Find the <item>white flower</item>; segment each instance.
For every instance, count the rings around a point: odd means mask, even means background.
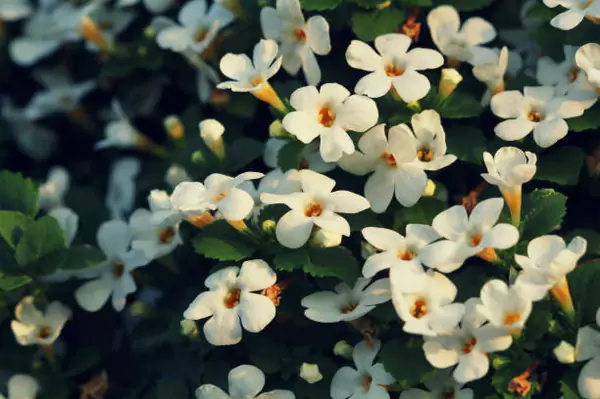
[[[247,399],[294,399],[295,395],[291,391],[283,390],[276,390],[264,393],[259,395],[265,384],[265,374],[258,368],[251,365],[241,365],[231,370],[228,376],[229,394],[225,393],[221,388],[211,384],[206,384],[201,386],[196,390],[195,395],[197,399],[236,399],[240,398]]]
[[[179,234],[179,222],[171,226],[161,227],[154,225],[151,221],[153,214],[151,210],[141,208],[134,211],[130,217],[129,222],[133,237],[132,244],[132,249],[142,251],[148,259],[156,259],[171,253],[178,245],[182,244],[182,240]]]
[[[600,92],[600,45],[596,43],[589,43],[580,47],[575,54],[575,60],[578,67],[582,69],[585,73],[589,82],[593,85],[597,92]]]
[[[565,364],[573,364],[576,360],[575,347],[566,341],[562,341],[553,349],[553,353],[559,362]]]
[[[386,95],[392,87],[405,102],[412,102],[420,100],[427,95],[431,87],[429,79],[418,71],[429,69],[434,69],[443,65],[444,61],[443,56],[435,50],[422,48],[415,48],[408,51],[411,44],[411,38],[403,34],[392,33],[379,36],[375,39],[375,46],[377,53],[367,44],[361,41],[353,40],[346,51],[346,60],[351,67],[372,73],[360,79],[355,88],[355,92],[375,99]]]
[[[307,318],[314,321],[324,323],[333,323],[343,321],[350,321],[355,320],[363,316],[375,308],[377,304],[380,304],[390,300],[390,296],[389,279],[381,279],[371,283],[370,279],[359,278],[356,282],[354,287],[350,288],[346,283],[340,283],[335,288],[336,292],[326,291],[322,291],[314,293],[302,299],[301,305],[307,308],[304,313]]]
[[[463,79],[462,75],[454,68],[443,68],[441,71],[441,76],[438,87],[438,93],[442,98],[446,98],[451,95]]]
[[[439,50],[451,60],[468,62],[473,65],[478,65],[484,60],[492,58],[493,50],[480,46],[491,41],[496,37],[496,31],[490,23],[479,17],[472,17],[468,19],[460,27],[460,16],[455,8],[447,5],[437,7],[430,11],[427,17],[427,23],[430,29],[433,41]]]
[[[15,316],[16,320],[11,321],[11,327],[16,339],[19,344],[24,346],[31,345],[38,345],[47,346],[51,345],[58,339],[65,324],[72,314],[70,309],[61,303],[56,301],[49,304],[44,313],[35,307],[33,296],[26,296],[17,305],[15,309]]]
[[[56,112],[68,112],[77,108],[82,98],[86,96],[89,92],[96,88],[97,83],[93,80],[89,80],[81,83],[71,83],[64,70],[42,70],[36,72],[37,78],[46,86],[46,90],[37,91],[26,107],[25,114],[29,119],[39,119]]]
[[[117,100],[113,100],[112,105],[113,112],[116,118],[108,123],[106,125],[104,130],[105,138],[95,144],[95,149],[103,149],[111,147],[122,148],[130,148],[140,145],[144,140],[144,138],[132,124]]]
[[[319,173],[326,173],[334,169],[336,166],[336,162],[325,162],[321,156],[319,150],[319,144],[316,142],[312,142],[304,147],[301,152],[302,158],[302,162],[307,168]],[[290,141],[277,138],[269,138],[266,143],[263,158],[266,165],[272,168],[278,168],[278,159],[280,150]]]
[[[446,399],[450,398],[457,399],[473,399],[474,395],[473,390],[469,388],[463,388],[463,384],[456,382],[450,375],[449,371],[443,370],[438,372],[431,377],[425,380],[424,384],[427,390],[416,388],[412,388],[401,392],[400,399]]]
[[[431,226],[416,224],[408,224],[406,227],[406,238],[395,231],[383,228],[369,227],[363,229],[362,234],[369,244],[381,251],[372,255],[367,258],[362,270],[363,276],[370,278],[380,271],[397,267],[417,272],[424,271],[420,259],[420,251],[434,241],[440,237]]]
[[[39,186],[38,191],[39,204],[40,209],[48,211],[53,208],[62,206],[63,204],[64,197],[70,186],[70,174],[64,167],[56,166],[50,169],[47,176],[46,182]]]
[[[198,126],[201,137],[205,143],[216,156],[222,158],[224,154],[224,150],[223,139],[222,137],[225,132],[225,128],[220,122],[215,119],[205,119],[200,122]]]
[[[32,377],[28,375],[22,374],[15,374],[9,379],[8,384],[8,397],[4,397],[1,393],[0,395],[0,399],[35,399],[37,394],[40,389],[38,382]]]
[[[514,286],[509,286],[504,282],[497,279],[489,281],[482,286],[480,293],[481,303],[476,305],[476,311],[487,319],[493,326],[503,328],[510,332],[515,331],[520,331],[526,322],[532,310],[532,302],[521,294],[521,292]]]
[[[313,384],[323,379],[323,376],[320,371],[318,364],[302,363],[300,370],[299,376],[305,381],[310,384]]]
[[[162,18],[166,26],[158,32],[156,39],[158,46],[163,49],[168,49],[177,52],[182,52],[189,50],[195,53],[203,53],[213,41],[217,35],[219,31],[232,22],[235,17],[232,13],[220,4],[213,3],[207,11],[208,6],[206,0],[189,0],[180,10],[178,16],[178,24],[172,21]]]
[[[204,185],[198,182],[181,182],[175,188],[170,196],[165,191],[159,190],[152,190],[148,198],[153,214],[151,220],[152,223],[163,228],[174,225],[179,221],[184,220],[190,220],[203,214],[209,210],[213,209],[210,203],[208,202],[207,191]]]
[[[90,13],[90,16],[93,21],[98,32],[105,41],[109,43],[113,43],[118,35],[128,27],[134,20],[137,14],[131,10],[124,10],[121,8],[117,8],[102,6]],[[97,45],[88,40],[85,45],[92,51],[99,51],[102,49]]]
[[[481,101],[482,105],[488,105],[492,95],[504,91],[505,87],[505,76],[508,72],[509,75],[515,76],[520,68],[521,68],[522,62],[517,53],[510,54],[507,47],[503,47],[499,52],[497,56],[473,67],[473,75],[480,81],[486,84],[487,88]],[[509,58],[513,63],[513,71],[509,71]]]
[[[546,235],[534,239],[529,242],[526,256],[515,254],[515,260],[522,269],[515,282],[515,287],[520,290],[523,295],[533,301],[539,301],[557,284],[576,267],[578,260],[585,254],[587,246],[586,240],[578,236],[572,239],[568,246],[561,237],[554,235]]]
[[[14,21],[28,17],[33,11],[32,7],[29,0],[4,0],[0,6],[0,20],[7,21]]]
[[[354,145],[347,131],[364,132],[375,124],[378,118],[378,112],[376,104],[372,99],[358,95],[351,95],[347,89],[336,83],[326,83],[321,86],[320,90],[313,86],[302,87],[294,91],[290,98],[290,103],[296,111],[288,113],[282,121],[285,129],[306,144],[320,137],[320,152],[323,159],[327,162],[333,162],[339,160],[343,154],[352,154],[355,150]]]
[[[317,85],[321,79],[321,72],[314,54],[323,55],[330,54],[331,48],[329,29],[329,25],[325,18],[319,15],[312,16],[306,22],[302,13],[299,0],[277,0],[276,8],[264,7],[261,11],[260,18],[263,35],[268,39],[273,39],[280,43],[283,60],[283,67],[290,75],[296,75],[301,67],[309,85]]]
[[[534,153],[527,151],[523,151],[515,147],[503,147],[496,151],[494,156],[488,152],[484,152],[483,157],[485,165],[487,169],[487,173],[482,173],[481,176],[489,183],[497,186],[502,190],[511,190],[531,180],[537,169],[536,165],[537,157]]]
[[[552,26],[562,30],[570,30],[574,28],[582,22],[584,18],[600,18],[600,4],[592,0],[543,0],[543,3],[550,8],[561,6],[568,9],[567,10],[554,17],[550,22]]]
[[[359,398],[366,399],[389,399],[390,397],[386,387],[394,383],[395,380],[391,374],[385,370],[383,364],[379,363],[373,364],[374,360],[381,348],[381,342],[375,339],[371,346],[366,341],[362,341],[356,345],[353,351],[353,359],[356,369],[346,366],[339,369],[335,374],[331,382],[330,395],[333,399]]]
[[[403,330],[409,333],[432,336],[451,331],[456,327],[464,312],[464,305],[459,303],[452,303],[457,296],[457,287],[445,276],[432,270],[425,272],[416,272],[393,267],[390,271],[390,282],[392,294],[392,302],[400,319],[404,321]]]
[[[343,190],[332,192],[336,182],[334,180],[310,170],[300,170],[298,175],[303,191],[284,195],[265,194],[261,195],[261,199],[264,204],[276,204],[281,203],[286,205],[292,209],[280,218],[277,224],[276,231],[276,237],[281,244],[289,248],[299,248],[307,242],[314,226],[346,236],[350,236],[350,224],[337,213],[358,213],[368,208],[369,204],[365,198],[351,192]]]
[[[579,329],[575,349],[575,357],[578,362],[589,360],[581,370],[578,381],[578,389],[580,394],[587,399],[594,399],[600,396],[600,332],[590,326],[586,326]],[[596,313],[596,326],[600,326],[600,308]]]
[[[555,87],[542,86],[540,87],[524,87],[523,93],[514,90],[501,92],[493,96],[491,100],[491,109],[496,116],[507,120],[496,125],[494,131],[499,138],[508,141],[515,141],[523,138],[533,131],[534,140],[540,147],[548,148],[566,136],[568,132],[568,126],[564,119],[570,118],[582,115],[584,111],[583,106],[576,101],[556,96]]]
[[[426,357],[430,364],[437,368],[443,369],[457,365],[453,372],[453,377],[457,382],[462,384],[479,379],[487,374],[489,367],[489,359],[487,354],[508,349],[512,342],[512,336],[504,330],[489,324],[485,324],[485,319],[476,313],[475,306],[479,300],[473,298],[466,302],[465,316],[461,322],[460,328],[450,333],[433,337],[425,337],[423,348]]]
[[[56,219],[59,225],[65,233],[65,245],[69,248],[76,235],[78,228],[79,217],[72,209],[64,207],[55,207],[48,212],[48,215]]]
[[[186,319],[197,320],[210,317],[203,328],[207,341],[213,345],[234,345],[242,340],[242,326],[249,332],[257,333],[263,330],[275,317],[276,309],[272,301],[265,296],[252,292],[265,289],[275,284],[277,278],[274,272],[264,260],[248,260],[242,264],[241,268],[232,266],[224,268],[210,275],[205,281],[205,285],[209,290],[198,295],[183,314]]]
[[[454,206],[438,214],[434,219],[432,225],[439,235],[447,239],[431,244],[422,254],[422,260],[425,265],[435,268],[445,273],[459,269],[467,258],[478,254],[483,257],[494,259],[494,255],[488,255],[489,249],[506,249],[515,245],[519,237],[519,231],[512,225],[504,223],[497,223],[505,202],[500,198],[491,198],[478,203],[469,216],[463,206],[459,205]]]
[[[339,246],[342,240],[342,235],[338,233],[326,230],[319,228],[317,228],[314,233],[310,241],[310,244],[317,247],[325,248]]]
[[[134,205],[136,190],[136,185],[135,181],[140,171],[141,164],[138,158],[127,157],[120,159],[113,164],[109,178],[106,198],[105,202],[112,219],[123,219],[132,209]]]
[[[239,186],[245,182],[263,177],[264,174],[256,172],[245,172],[233,178],[222,174],[214,173],[210,175],[205,179],[204,184],[206,188],[206,197],[209,202],[211,208],[219,211],[226,220],[237,221],[247,218],[251,213],[254,207],[254,200],[250,194]]]
[[[111,220],[102,224],[97,233],[97,242],[99,247],[105,254],[106,260],[96,267],[96,276],[90,281],[79,287],[74,294],[78,304],[87,311],[94,312],[102,308],[112,295],[112,304],[115,310],[120,311],[125,307],[127,295],[136,291],[137,287],[131,273],[136,269],[149,263],[148,259],[141,252],[129,249],[132,238],[132,234],[128,224],[120,220]]]
[[[176,187],[179,183],[189,181],[192,179],[187,172],[182,166],[177,164],[172,164],[169,168],[165,174],[165,182],[172,187]]]

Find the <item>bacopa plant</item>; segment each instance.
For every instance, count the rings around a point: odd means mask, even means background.
[[[415,399],[600,398],[600,104],[600,0],[0,0],[0,399]]]

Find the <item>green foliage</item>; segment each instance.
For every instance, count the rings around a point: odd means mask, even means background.
[[[453,126],[446,131],[447,153],[450,154],[456,155],[459,160],[480,165],[482,164],[483,157],[482,156],[483,152],[487,150],[487,142],[483,132],[481,129],[470,126]]]
[[[568,275],[568,281],[574,306],[576,311],[577,319],[577,325],[582,326],[588,324],[595,324],[595,315],[597,310],[600,306],[600,296],[596,295],[596,290],[600,281],[600,261],[594,260],[595,261],[586,262],[578,265],[575,270]]]
[[[394,7],[388,7],[382,10],[366,11],[356,11],[352,16],[351,22],[352,28],[358,39],[365,41],[372,41],[378,36],[387,33],[395,31],[398,27],[404,23],[405,15],[404,11]]]
[[[405,208],[396,214],[393,225],[395,230],[403,228],[408,224],[428,224],[430,225],[436,215],[446,209],[446,204],[442,201],[438,199],[430,197],[424,197],[415,205],[409,208]]]
[[[453,6],[459,11],[473,11],[481,9],[489,6],[496,0],[435,0],[435,4],[438,5],[448,4]]]
[[[23,275],[22,276],[18,276],[0,277],[0,290],[7,292],[10,292],[30,283],[32,280],[30,277]]]
[[[280,253],[275,256],[274,261],[275,268],[278,270],[290,272],[296,270],[302,270],[305,266],[309,264],[311,260],[310,260],[308,252],[304,249],[296,249],[292,250],[287,250]]]
[[[291,272],[297,270],[302,270],[306,273],[316,277],[336,277],[341,279],[352,286],[358,276],[360,267],[354,256],[345,247],[337,246],[339,247],[285,250],[276,255],[274,259],[275,268],[278,270]]]
[[[285,172],[291,169],[298,169],[300,166],[303,159],[302,151],[305,149],[305,145],[299,141],[295,140],[291,140],[283,146],[280,150],[278,154],[278,167]]]
[[[537,165],[536,179],[548,181],[562,185],[574,185],[578,182],[580,171],[583,165],[584,159],[584,153],[579,147],[571,146],[566,146],[548,151],[541,156]]]
[[[437,109],[443,118],[454,119],[460,119],[477,117],[483,112],[483,108],[478,100],[473,94],[461,92],[460,89],[455,91],[440,104]]]
[[[395,377],[398,388],[404,390],[423,382],[427,378],[433,375],[436,371],[426,360],[422,347],[422,340],[416,337],[402,336],[404,337],[393,339],[384,344],[380,353],[380,360],[388,371]]]
[[[170,399],[174,398],[187,399],[189,391],[185,383],[182,379],[176,378],[164,378],[158,380],[156,384],[156,393],[157,399]]]
[[[547,234],[559,228],[566,213],[566,196],[551,189],[537,189],[525,197],[523,206],[522,229],[521,238],[529,240],[542,235]]]
[[[226,166],[228,171],[233,172],[239,171],[258,158],[263,154],[264,144],[257,140],[245,138],[236,139],[229,147],[228,145],[226,154],[227,164]]]
[[[94,247],[87,245],[80,245],[76,246],[73,246],[64,250],[66,254],[64,262],[62,265],[61,269],[66,270],[77,270],[84,269],[95,266],[105,260],[105,256],[102,251]]]
[[[218,220],[204,228],[202,232],[191,241],[196,252],[208,258],[216,259],[222,261],[239,261],[252,255],[255,250],[254,246],[247,240],[245,236],[223,220]]]
[[[13,211],[0,211],[0,235],[9,246],[13,249],[15,249],[23,233],[28,227],[33,222],[31,218],[19,212]]]
[[[301,0],[301,6],[304,10],[311,11],[317,11],[330,10],[336,8],[343,0]]]
[[[570,131],[579,132],[596,129],[596,128],[600,127],[600,103],[596,103],[594,106],[585,111],[583,115],[579,116],[580,117],[566,119]]]
[[[27,266],[41,260],[45,257],[51,256],[65,247],[65,237],[64,232],[55,219],[49,216],[44,216],[29,225],[23,234],[16,247],[15,256],[17,263],[21,266]]]
[[[12,211],[16,211],[32,217],[36,215],[38,208],[37,192],[31,180],[23,178],[21,174],[4,171],[0,173],[0,210]]]

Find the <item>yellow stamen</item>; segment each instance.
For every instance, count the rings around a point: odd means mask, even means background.
[[[321,215],[323,210],[321,204],[315,202],[308,204],[305,208],[304,213],[306,217],[317,217]]]
[[[410,309],[410,314],[414,317],[418,319],[419,319],[427,315],[428,313],[427,305],[426,301],[422,298],[418,298]]]
[[[330,127],[334,124],[336,117],[335,113],[329,107],[325,106],[324,106],[319,110],[318,117],[318,122],[322,125],[326,127]]]

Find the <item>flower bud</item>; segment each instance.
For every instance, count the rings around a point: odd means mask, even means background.
[[[224,126],[218,121],[214,119],[205,119],[199,123],[200,136],[215,155],[221,160],[224,156],[224,146],[222,137],[225,131]]]
[[[343,340],[341,340],[336,343],[333,350],[335,355],[348,359],[352,359],[353,347]]]
[[[424,191],[423,196],[430,197],[434,195],[436,190],[436,185],[432,180],[428,179],[427,184]]]
[[[184,137],[185,132],[184,127],[179,117],[175,115],[171,115],[165,118],[163,122],[165,129],[168,133],[171,138],[175,140],[178,140]]]
[[[190,176],[188,175],[186,171],[182,166],[173,163],[167,171],[165,175],[165,181],[173,188],[182,182],[191,180]]]
[[[140,301],[136,301],[131,304],[131,305],[129,309],[130,314],[133,316],[142,316],[147,315],[150,313],[150,309],[144,302]]]
[[[322,229],[317,229],[312,238],[310,243],[315,246],[324,248],[333,247],[340,245],[342,238],[341,234],[326,230]]]
[[[277,120],[273,121],[269,127],[269,136],[272,137],[288,137],[289,135],[287,131],[284,128],[282,124],[281,120],[277,119]]]
[[[152,39],[152,40],[156,37],[157,33],[158,33],[156,28],[154,26],[150,25],[144,29],[144,36],[148,39]]]
[[[198,336],[199,332],[195,322],[192,320],[190,320],[185,319],[180,322],[180,327],[181,327],[180,331],[182,335],[189,337],[193,337],[194,338]]]
[[[308,383],[313,384],[323,379],[323,375],[320,372],[319,368],[317,364],[303,363],[300,368],[300,377]]]
[[[440,80],[438,89],[439,93],[442,98],[446,98],[451,95],[458,85],[463,79],[461,75],[456,69],[452,68],[443,68],[442,71],[442,75]]]
[[[273,220],[264,220],[262,224],[262,230],[266,233],[274,232],[274,231],[276,227],[276,222]]]
[[[565,341],[561,341],[560,344],[553,349],[553,352],[558,361],[564,364],[570,364],[575,362],[575,349],[572,345]]]
[[[104,50],[109,50],[110,44],[95,22],[89,16],[85,15],[81,19],[79,27],[81,36],[89,42],[93,43],[99,47]]]

